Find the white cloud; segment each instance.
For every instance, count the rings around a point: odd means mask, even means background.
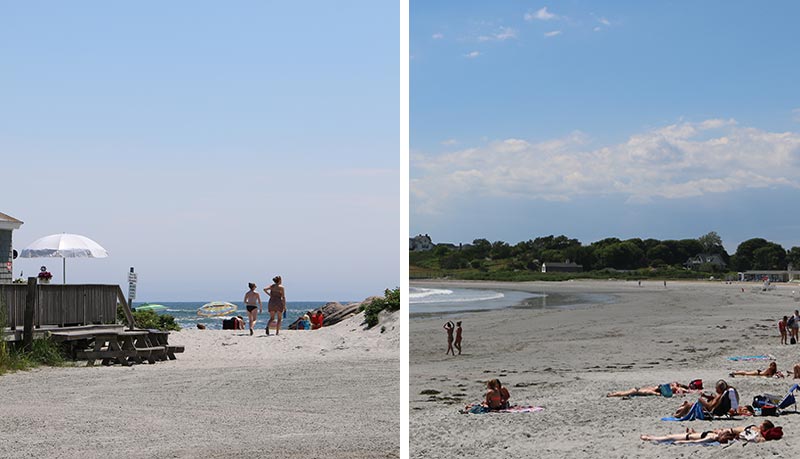
[[[488,35],[483,35],[478,37],[478,41],[482,42],[491,41],[504,41],[508,39],[516,38],[517,34],[516,30],[506,27],[501,27],[499,31],[496,33]]]
[[[606,26],[610,26],[611,24],[609,20],[603,17],[600,17],[597,21]]]
[[[552,31],[544,33],[544,36],[550,38],[550,37],[554,37],[559,35],[562,34],[562,31],[558,30],[554,30],[556,31]]]
[[[444,38],[444,34],[442,33],[434,33],[432,36],[433,39],[440,39]]]
[[[472,58],[476,58],[482,54],[478,51],[473,51],[463,55],[466,57],[472,59]]]
[[[448,146],[452,146],[458,144],[458,141],[455,139],[450,138],[452,139],[448,139],[441,142],[441,145]]]
[[[446,208],[451,197],[489,196],[498,198],[511,197],[546,200],[567,200],[581,196],[622,194],[632,203],[648,202],[653,199],[675,199],[754,188],[785,187],[800,189],[800,132],[777,133],[739,125],[733,120],[711,119],[696,123],[682,122],[646,131],[632,136],[620,144],[591,148],[586,135],[576,132],[564,137],[537,143],[513,138],[439,155],[416,154],[411,158],[413,170],[417,172],[411,185],[415,212],[430,213]]]
[[[602,28],[598,26],[599,27],[595,27],[593,30],[593,31],[598,32],[602,30]]]
[[[525,21],[541,20],[550,20],[558,18],[558,16],[548,11],[546,6],[533,13],[528,12],[524,16]]]

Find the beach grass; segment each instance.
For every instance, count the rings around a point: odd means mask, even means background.
[[[386,310],[391,312],[400,310],[400,295],[399,288],[393,289],[385,289],[384,298],[375,298],[367,305],[362,307],[364,312],[365,322],[369,328],[373,327],[378,324],[378,315],[381,311]]]
[[[23,350],[20,344],[14,344],[0,339],[0,375],[13,371],[26,370],[38,367],[42,365],[55,366],[59,366],[63,364],[65,359],[58,344],[48,339],[34,340],[30,350]],[[4,302],[0,302],[0,329],[6,328],[6,310]]]

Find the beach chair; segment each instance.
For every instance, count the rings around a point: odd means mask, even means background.
[[[775,402],[778,408],[782,410],[786,410],[790,406],[794,405],[794,412],[797,412],[797,401],[794,392],[800,390],[800,384],[794,384],[789,390],[786,395],[782,397],[765,394],[765,396],[771,399],[774,397]]]

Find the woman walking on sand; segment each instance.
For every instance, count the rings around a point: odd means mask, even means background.
[[[249,290],[244,297],[244,303],[247,310],[249,321],[249,327],[250,335],[252,336],[254,332],[254,326],[257,320],[257,314],[263,312],[263,308],[259,293],[255,291],[256,287],[257,287],[255,283],[248,283]],[[257,308],[259,312],[256,312]]]
[[[286,303],[284,287],[281,285],[282,281],[281,276],[277,276],[272,279],[274,283],[270,286],[262,290],[269,295],[268,310],[270,318],[266,328],[266,334],[269,335],[269,325],[275,320],[276,314],[277,316],[276,335],[278,335],[281,326],[282,316],[286,309]]]

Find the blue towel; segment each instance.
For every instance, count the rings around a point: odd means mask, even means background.
[[[753,356],[740,356],[728,357],[728,360],[733,361],[741,361],[764,360],[776,360],[772,355],[755,355]]]
[[[692,406],[690,410],[686,415],[681,418],[672,417],[668,417],[662,418],[662,421],[681,421],[704,420],[705,418],[703,408],[699,401],[696,401]]]

